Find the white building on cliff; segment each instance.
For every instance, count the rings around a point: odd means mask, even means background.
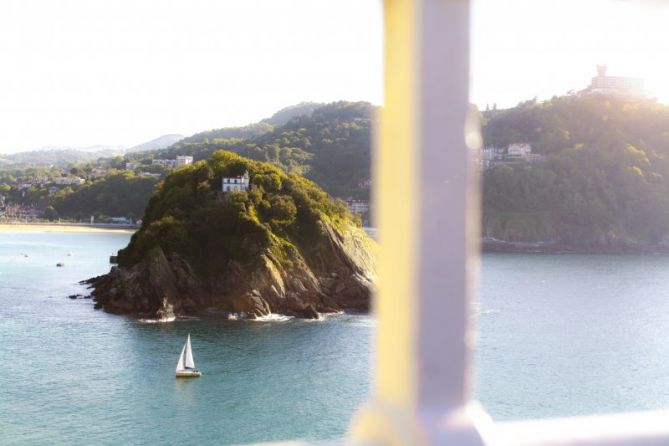
[[[236,177],[222,177],[222,192],[226,193],[233,191],[245,191],[249,189],[250,183],[250,178],[247,170],[242,176]]]
[[[507,158],[514,159],[523,159],[527,157],[532,152],[530,144],[526,143],[513,143],[508,146],[507,151]]]
[[[175,165],[177,169],[178,168],[193,164],[193,157],[191,156],[177,156],[175,161]]]

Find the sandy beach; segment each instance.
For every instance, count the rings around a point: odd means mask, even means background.
[[[0,233],[31,232],[78,232],[83,233],[106,232],[112,231],[116,232],[133,233],[137,230],[135,228],[100,225],[65,223],[14,223],[8,223],[0,222]]]

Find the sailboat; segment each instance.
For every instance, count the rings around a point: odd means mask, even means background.
[[[203,374],[195,368],[194,360],[193,358],[190,339],[190,334],[188,334],[187,340],[183,347],[177,364],[176,371],[176,377],[198,377]]]

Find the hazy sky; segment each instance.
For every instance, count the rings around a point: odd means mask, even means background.
[[[1,0],[0,15],[0,152],[12,152],[54,145],[83,146],[98,144],[133,146],[167,133],[191,134],[198,131],[256,121],[285,106],[303,101],[366,100],[381,104],[381,1],[371,0]],[[471,98],[480,106],[497,103],[501,108],[535,96],[542,98],[585,87],[594,74],[596,63],[608,63],[610,74],[646,77],[648,87],[662,99],[669,101],[669,52],[669,9],[651,9],[616,0],[474,0]]]
[[[664,1],[666,7],[656,7],[662,0],[474,0],[472,35],[472,98],[480,107],[497,102],[499,106],[512,106],[520,101],[534,97],[545,98],[585,88],[596,73],[596,64],[607,64],[609,75],[640,77],[645,79],[647,89],[662,101],[669,102],[669,2]]]

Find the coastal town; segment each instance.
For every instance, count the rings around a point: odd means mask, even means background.
[[[193,164],[193,157],[184,155],[171,159],[154,159],[147,161],[128,161],[120,166],[104,159],[97,166],[69,167],[32,168],[13,176],[2,177],[0,183],[0,221],[60,220],[49,200],[64,194],[103,180],[109,176],[125,171],[142,178],[162,179],[173,170]],[[140,218],[136,216],[118,215],[91,215],[86,218],[64,219],[68,221],[117,225],[135,225]]]

